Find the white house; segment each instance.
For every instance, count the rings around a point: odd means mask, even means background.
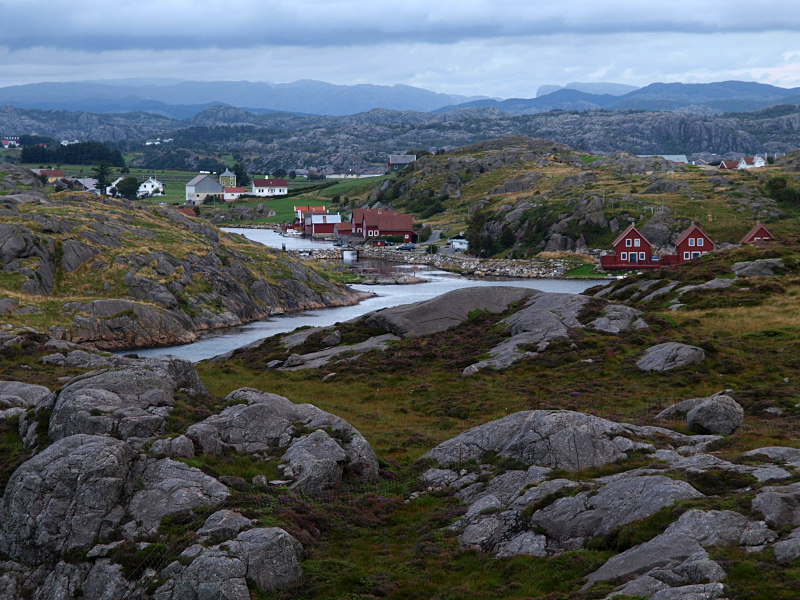
[[[186,184],[185,188],[186,192],[186,199],[185,203],[193,205],[201,204],[208,198],[213,198],[217,197],[222,199],[224,191],[218,182],[208,174],[201,173]]]
[[[286,195],[288,192],[288,183],[286,179],[267,179],[259,178],[252,181],[252,193],[256,196],[273,196]]]
[[[163,194],[164,188],[164,183],[157,180],[152,177],[150,177],[139,186],[137,196],[141,198],[151,196],[158,194]]]
[[[760,168],[766,166],[767,162],[765,157],[757,156],[752,157],[744,157],[738,162],[737,169],[741,170],[755,168]]]

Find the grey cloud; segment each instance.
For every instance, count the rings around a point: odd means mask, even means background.
[[[143,0],[139,2],[66,2],[62,0],[0,0],[0,13],[5,23],[14,23],[14,27],[4,29],[1,43],[14,50],[41,46],[92,52],[115,50],[148,49],[152,50],[255,47],[267,44],[278,47],[338,47],[398,43],[450,44],[462,41],[570,34],[603,36],[635,32],[654,33],[688,33],[702,35],[730,32],[800,31],[800,16],[793,1],[771,2],[769,11],[759,9],[750,2],[734,2],[698,7],[696,2],[677,0],[662,5],[628,0],[614,0],[603,3],[592,0],[574,0],[568,3],[544,2],[439,0],[433,3],[413,0],[397,3],[317,0],[264,2],[240,0],[191,4],[183,0]]]

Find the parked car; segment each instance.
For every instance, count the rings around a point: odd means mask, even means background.
[[[415,246],[416,247],[414,243],[404,243],[397,246],[395,250],[411,251],[415,250]]]

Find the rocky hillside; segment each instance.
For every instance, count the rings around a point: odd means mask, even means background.
[[[0,336],[0,451],[5,460],[0,471],[0,595],[11,600],[86,597],[177,599],[206,597],[278,599],[452,597],[469,599],[740,598],[794,598],[800,576],[800,468],[797,299],[800,291],[800,254],[795,240],[759,248],[735,248],[704,257],[687,266],[629,280],[579,296],[500,287],[463,290],[426,302],[374,312],[356,321],[279,335],[196,367],[176,358],[141,359],[86,352],[69,343],[21,331]]]
[[[171,148],[221,155],[233,152],[241,154],[253,173],[279,169],[313,168],[337,172],[384,167],[390,153],[406,150],[453,148],[493,138],[521,135],[551,139],[586,151],[608,153],[621,150],[634,154],[682,154],[703,156],[744,155],[767,152],[787,152],[800,147],[800,107],[787,105],[749,112],[733,113],[720,116],[632,110],[580,112],[557,110],[531,115],[514,115],[492,108],[460,108],[443,114],[375,109],[363,113],[338,117],[279,114],[261,115],[230,107],[214,106],[182,121],[144,113],[113,114],[101,115],[81,112],[26,110],[8,106],[0,108],[0,130],[29,132],[61,139],[86,139],[131,144],[131,149],[141,151],[144,139],[165,135],[176,139]],[[144,155],[137,166],[149,167],[148,160],[161,161],[163,157]]]
[[[617,234],[632,222],[661,250],[670,251],[677,236],[692,222],[699,222],[717,243],[737,242],[757,218],[769,223],[777,235],[795,231],[794,219],[800,206],[770,198],[769,180],[788,176],[789,185],[797,187],[795,175],[790,169],[793,153],[777,165],[751,172],[726,172],[670,162],[657,157],[641,158],[620,152],[607,156],[584,154],[568,146],[541,139],[513,137],[482,142],[440,155],[422,157],[391,179],[371,196],[371,203],[413,212],[420,220],[434,227],[444,227],[450,234],[467,229],[471,248],[486,255],[525,257],[540,251],[607,249]]]
[[[0,200],[0,321],[6,329],[27,325],[60,338],[111,349],[173,344],[192,341],[203,331],[243,324],[279,312],[355,303],[359,295],[345,287],[328,281],[311,268],[237,236],[230,236],[209,225],[168,208],[152,207],[80,193],[42,194],[28,172],[0,164],[7,190]]]

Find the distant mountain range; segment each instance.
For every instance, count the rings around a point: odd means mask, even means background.
[[[602,109],[607,110],[624,110],[673,111],[703,114],[718,114],[756,110],[780,104],[800,104],[800,88],[784,88],[752,82],[728,81],[703,84],[654,83],[621,95],[591,93],[568,87],[559,89],[532,99],[514,99],[500,100],[484,99],[439,108],[435,112],[444,113],[456,108],[477,107],[491,107],[513,114],[533,114],[555,110],[581,111]]]
[[[438,93],[407,85],[382,86],[378,85],[336,85],[320,81],[303,80],[282,84],[243,81],[185,82],[146,80],[120,80],[103,82],[58,82],[29,84],[0,88],[0,105],[12,105],[19,108],[80,111],[102,113],[147,111],[178,119],[189,117],[213,105],[223,104],[263,114],[278,112],[337,116],[358,113],[377,108],[429,112],[445,105],[464,103],[482,98]]]
[[[159,80],[116,80],[112,81],[61,83],[40,83],[0,88],[0,105],[11,105],[18,108],[79,111],[100,114],[134,112],[146,112],[176,119],[188,118],[212,106],[223,105],[243,109],[255,114],[290,113],[301,115],[319,115],[338,116],[358,114],[377,108],[443,114],[458,108],[493,108],[514,115],[533,114],[555,110],[581,111],[592,110],[624,110],[673,111],[708,115],[756,110],[780,104],[800,104],[800,88],[784,88],[752,82],[730,81],[703,84],[655,83],[641,88],[615,83],[571,83],[564,87],[548,85],[539,87],[536,98],[497,99],[444,94],[406,85],[335,85],[319,81],[305,80],[282,84],[241,81],[231,82],[210,82]]]

